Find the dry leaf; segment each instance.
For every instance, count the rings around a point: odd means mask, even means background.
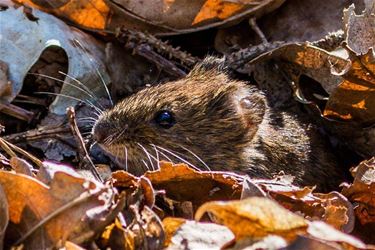
[[[366,54],[362,55],[357,55],[348,48],[349,56],[350,54],[351,65],[349,69],[339,74],[345,79],[330,96],[324,111],[324,116],[340,120],[353,121],[361,124],[365,126],[372,125],[375,121],[375,94],[374,96],[375,88],[375,55],[373,49],[368,50]]]
[[[108,226],[102,234],[101,237],[101,247],[104,248],[116,249],[120,250],[124,249],[129,249],[134,250],[135,248],[135,235],[131,230],[125,229],[123,227],[121,223],[116,219],[115,222]]]
[[[215,171],[209,172],[203,171],[199,172],[190,168],[185,164],[180,164],[174,165],[168,162],[161,162],[159,170],[152,172],[146,172],[144,176],[150,180],[154,188],[160,190],[165,190],[168,198],[180,201],[190,201],[193,203],[193,207],[195,208],[207,201],[214,200],[227,200],[240,198],[242,190],[242,185],[243,177],[226,172],[221,172]]]
[[[227,228],[223,226],[211,223],[201,223],[193,221],[189,221],[177,218],[168,217],[163,220],[163,224],[166,232],[166,240],[163,247],[168,247],[168,249],[221,249],[227,244],[234,239],[233,233]]]
[[[254,197],[239,201],[222,202],[220,201],[209,202],[202,205],[197,211],[195,216],[196,220],[200,220],[205,213],[209,213],[215,222],[227,226],[235,235],[237,240],[243,238],[248,238],[259,239],[271,234],[275,235],[279,235],[285,238],[289,241],[293,240],[297,234],[305,232],[309,222],[302,217],[294,214],[270,199],[257,197]]]
[[[105,1],[101,0],[38,0],[18,0],[19,3],[28,5],[34,8],[38,8],[45,12],[49,12],[58,16],[64,17],[69,19],[74,23],[78,24],[83,27],[91,29],[98,29],[102,30],[106,28],[106,23],[109,19],[110,11]]]
[[[50,186],[50,187],[28,176],[4,171],[0,171],[0,184],[3,188],[6,194],[9,205],[10,225],[13,229],[17,230],[18,234],[13,234],[11,242],[18,240],[22,237],[25,237],[25,244],[31,248],[45,248],[55,246],[62,244],[76,232],[75,236],[87,233],[83,231],[77,232],[75,230],[82,228],[84,223],[92,223],[94,220],[82,220],[91,213],[108,209],[113,198],[111,189],[100,184],[80,178],[71,176],[62,172],[56,172]],[[35,226],[45,220],[28,238],[26,235],[31,232]],[[94,218],[98,220],[102,218]]]
[[[1,185],[0,186],[0,250],[2,250],[4,245],[3,242],[5,234],[5,231],[7,227],[9,221],[8,204],[6,195]]]
[[[351,201],[356,203],[355,212],[357,217],[362,224],[375,223],[375,165],[375,158],[365,161],[361,162],[353,171],[354,180],[353,183],[344,187],[342,193]]]
[[[365,9],[359,16],[355,12],[355,6],[352,4],[348,9],[344,10],[343,23],[345,24],[344,29],[345,27],[346,40],[348,47],[352,50],[357,54],[366,54],[368,51],[368,49],[375,46],[375,2],[371,0],[365,0]]]
[[[92,1],[82,0],[48,0],[44,1],[40,0],[17,0],[20,2],[53,14],[68,20],[81,27],[88,29],[93,29],[101,31],[115,31],[116,28],[123,27],[131,29],[146,30],[151,33],[165,34],[172,33],[187,33],[219,26],[230,23],[237,23],[247,17],[252,16],[259,17],[278,8],[285,0],[267,0],[257,1],[251,0],[229,1],[215,0],[197,1],[167,0],[154,0],[143,2],[132,0],[128,1],[120,0],[107,1],[99,0]]]
[[[322,222],[316,221],[312,222],[311,222],[307,230],[308,234],[318,239],[323,240],[326,242],[335,242],[341,244],[341,246],[345,249],[371,249],[371,247],[367,248],[365,244],[359,240],[347,234],[345,234]]]
[[[101,237],[101,248],[105,249],[109,247],[112,249],[161,249],[164,242],[164,232],[162,224],[160,220],[152,210],[145,205],[141,211],[138,211],[138,206],[134,205],[132,210],[134,218],[127,226],[122,224],[116,219],[115,223],[112,224],[106,228]]]
[[[2,38],[1,41],[0,58],[9,66],[9,79],[12,85],[12,91],[7,96],[3,96],[4,101],[10,102],[18,95],[22,88],[25,77],[30,69],[39,58],[44,50],[52,46],[56,46],[64,50],[69,60],[69,68],[67,74],[71,77],[66,77],[65,82],[61,90],[62,94],[67,95],[84,100],[93,100],[87,93],[77,90],[76,83],[74,78],[82,83],[98,97],[106,95],[102,81],[108,83],[109,79],[104,62],[105,58],[104,51],[104,46],[96,40],[81,31],[71,28],[60,20],[51,15],[42,12],[36,9],[32,10],[33,15],[38,17],[38,21],[32,21],[26,18],[23,12],[24,7],[20,7],[12,2],[5,0],[1,0],[0,3],[8,8],[0,11],[0,18],[7,21],[1,23]],[[76,105],[79,101],[61,96],[56,98],[50,109],[53,113],[64,115],[67,107]],[[34,31],[32,36],[24,34],[29,34],[30,30]],[[1,89],[5,86],[0,86],[0,91]]]
[[[217,223],[225,225],[236,235],[236,241],[251,242],[258,241],[267,236],[276,235],[283,237],[288,243],[293,245],[295,240],[298,240],[297,236],[302,235],[315,238],[324,244],[330,246],[334,243],[340,244],[340,249],[365,249],[367,246],[352,236],[345,234],[320,221],[316,221],[310,222],[278,205],[277,203],[267,198],[253,197],[246,200],[225,202],[209,202],[201,206],[196,213],[196,219],[201,219],[203,215],[208,214],[211,220]]]
[[[257,181],[258,185],[264,189],[268,194],[282,205],[289,210],[302,214],[306,219],[313,220],[321,220],[342,231],[349,233],[353,230],[355,220],[353,206],[344,196],[337,192],[331,192],[327,194],[313,193],[313,188],[306,187],[302,188],[294,186],[290,184],[283,184],[282,182],[268,181]]]
[[[207,20],[212,19],[220,19],[222,20],[227,18],[231,16],[245,8],[246,8],[246,4],[252,3],[254,1],[235,1],[231,2],[220,0],[206,0],[206,1],[201,8],[198,13],[195,17],[192,23],[192,25],[194,25]]]
[[[114,181],[113,185],[120,190],[129,190],[132,192],[134,192],[138,190],[142,190],[142,193],[137,196],[136,195],[136,200],[140,201],[144,201],[146,205],[152,208],[155,202],[155,192],[152,185],[148,179],[144,177],[137,177],[125,171],[117,171],[112,173],[112,180]]]
[[[12,168],[13,169],[18,173],[24,174],[29,176],[33,176],[33,169],[32,165],[25,160],[21,158],[17,157],[11,157],[10,162],[9,162]]]

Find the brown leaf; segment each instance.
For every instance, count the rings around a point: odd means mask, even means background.
[[[366,6],[364,11],[358,16],[355,12],[355,6],[353,5],[349,6],[349,8],[344,10],[343,22],[345,25],[346,41],[349,48],[358,54],[363,54],[367,53],[369,49],[375,45],[375,2],[370,0],[371,1],[364,1]]]
[[[192,25],[194,25],[206,20],[213,19],[225,19],[231,16],[240,11],[246,7],[246,2],[250,3],[253,1],[241,1],[235,2],[237,1],[230,2],[219,0],[207,0],[203,5],[195,17],[192,23]]]
[[[24,174],[29,176],[33,176],[33,171],[32,173],[33,168],[32,165],[25,160],[21,158],[17,157],[11,157],[10,162],[9,162],[12,168],[13,169],[18,173]]]
[[[254,197],[239,201],[221,202],[217,201],[205,203],[197,211],[195,217],[197,221],[206,213],[213,215],[214,221],[220,224],[226,225],[235,235],[237,240],[242,238],[246,238],[250,237],[255,239],[264,237],[271,234],[279,235],[289,240],[293,240],[296,236],[296,234],[305,232],[309,222],[302,217],[294,214],[270,199],[257,197]]]
[[[342,231],[349,233],[353,230],[355,220],[353,207],[349,201],[344,196],[337,192],[331,192],[327,194],[313,193],[313,188],[306,187],[302,188],[287,184],[283,185],[282,182],[266,181],[259,181],[258,185],[262,187],[268,194],[286,208],[294,212],[302,213],[305,218],[311,220],[321,220]]]
[[[106,228],[105,232],[101,236],[101,248],[120,249],[161,249],[164,242],[164,232],[162,224],[160,220],[152,210],[145,205],[139,213],[137,206],[135,205],[132,210],[134,214],[134,218],[126,227],[117,220],[112,224]]]
[[[0,184],[3,188],[6,194],[9,205],[9,211],[12,230],[17,230],[17,234],[13,233],[9,242],[14,242],[23,237],[26,245],[31,248],[45,248],[55,246],[62,244],[75,233],[75,237],[88,232],[76,232],[77,228],[82,228],[83,223],[92,223],[94,220],[83,220],[87,213],[92,213],[98,210],[108,209],[112,198],[112,190],[102,184],[71,176],[63,172],[56,172],[50,186],[48,186],[28,176],[4,171],[0,171]]]
[[[163,246],[173,249],[175,248],[180,249],[181,245],[186,247],[183,249],[221,249],[227,244],[234,239],[233,233],[227,228],[223,226],[211,223],[201,223],[193,221],[184,220],[184,219],[168,217],[163,220],[163,224],[166,232],[166,240]]]
[[[255,197],[244,200],[225,202],[209,202],[201,206],[196,213],[196,219],[199,219],[207,213],[214,222],[225,225],[232,230],[236,237],[236,241],[246,241],[247,240],[251,242],[258,241],[267,236],[275,235],[283,237],[289,244],[293,244],[298,235],[302,235],[314,238],[322,242],[324,246],[334,243],[340,244],[340,249],[362,249],[367,247],[364,243],[349,235],[341,232],[337,230],[325,223],[320,221],[309,222],[302,217],[291,212],[282,207],[272,200],[266,198]]]
[[[120,250],[125,249],[132,249],[130,250],[136,249],[135,242],[136,235],[132,231],[128,229],[124,229],[121,223],[116,219],[114,223],[108,226],[102,234],[101,237],[101,247],[104,248],[116,249]]]
[[[2,250],[3,248],[3,243],[5,232],[6,229],[9,221],[8,204],[6,195],[3,189],[0,184],[0,249]]]
[[[359,164],[352,172],[354,179],[353,183],[343,188],[342,193],[344,195],[351,201],[357,203],[355,209],[355,213],[361,224],[375,223],[375,201],[374,197],[375,191],[375,158],[371,158],[370,160],[364,161]]]
[[[166,247],[171,244],[171,241],[172,237],[177,230],[187,221],[186,219],[171,217],[166,217],[168,218],[164,218],[162,222],[164,227],[166,238],[165,237],[164,247]]]
[[[83,27],[94,29],[105,29],[106,22],[109,15],[109,8],[104,0],[62,0],[64,1],[58,0],[19,0],[18,2],[25,4],[34,8],[38,8],[46,12],[49,12],[69,19],[73,22]]]
[[[367,248],[365,244],[359,240],[347,234],[345,234],[322,222],[316,221],[312,222],[311,222],[307,230],[307,231],[309,235],[326,242],[335,242],[341,244],[344,249],[371,249],[371,247]]]
[[[350,56],[351,64],[349,69],[339,74],[345,79],[330,96],[323,113],[325,117],[341,120],[357,122],[364,125],[372,125],[375,121],[375,55],[373,49],[369,49],[365,55],[358,55],[349,49],[348,50]]]
[[[125,171],[117,171],[112,173],[112,178],[114,182],[114,186],[119,189],[122,190],[131,190],[129,191],[134,192],[137,190],[142,190],[142,194],[138,194],[142,196],[143,197],[136,197],[136,200],[140,201],[144,201],[147,206],[152,207],[154,207],[153,206],[155,202],[155,192],[151,183],[148,178],[142,177],[137,177]]]
[[[203,171],[199,172],[190,168],[185,164],[180,164],[174,165],[168,162],[161,162],[159,170],[145,173],[144,177],[148,178],[156,189],[161,190],[165,190],[168,197],[175,200],[182,201],[190,201],[193,203],[193,207],[195,208],[207,201],[214,200],[227,200],[240,198],[242,190],[242,185],[243,177],[231,173],[214,171],[210,172]]]

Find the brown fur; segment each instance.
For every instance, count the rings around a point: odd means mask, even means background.
[[[120,159],[125,159],[125,147],[127,148],[129,171],[136,174],[142,174],[145,170],[143,161],[150,162],[138,142],[150,153],[156,157],[155,149],[152,145],[157,145],[177,153],[189,162],[203,170],[205,166],[192,154],[188,152],[185,148],[195,153],[213,170],[225,170],[248,174],[253,177],[271,178],[281,171],[295,176],[295,183],[302,185],[317,185],[321,188],[332,187],[341,181],[341,175],[334,158],[327,150],[326,146],[314,128],[301,123],[298,119],[280,111],[271,109],[267,104],[263,95],[257,88],[248,86],[243,82],[230,79],[222,68],[222,64],[215,59],[209,58],[194,69],[188,76],[180,80],[145,89],[122,101],[99,117],[93,129],[93,133],[105,150]],[[175,117],[177,123],[169,129],[160,128],[154,121],[155,114],[161,110],[171,110]],[[112,135],[109,141],[103,142],[108,135]],[[175,157],[168,155],[172,159],[178,161]],[[159,153],[161,159],[165,158]]]

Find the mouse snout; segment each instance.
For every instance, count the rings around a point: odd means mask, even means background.
[[[102,143],[108,138],[111,133],[112,130],[108,123],[98,121],[94,126],[92,130],[92,134],[94,139],[99,143]]]

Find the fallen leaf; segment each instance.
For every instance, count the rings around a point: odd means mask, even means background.
[[[141,190],[141,194],[135,196],[136,200],[141,201],[143,202],[150,207],[154,207],[153,206],[155,202],[155,192],[152,185],[148,179],[144,177],[137,177],[125,171],[116,171],[112,173],[112,175],[113,185],[120,190],[129,190],[132,192],[136,192],[137,190]]]
[[[77,24],[86,28],[93,29],[98,29],[102,30],[106,28],[106,24],[110,16],[110,10],[108,6],[105,1],[101,0],[35,0],[18,0],[19,3],[25,4],[34,8],[38,8],[43,11],[47,12],[70,19],[73,22]]]
[[[33,15],[39,18],[38,22],[28,20],[22,10],[25,7],[21,7],[7,0],[1,0],[1,4],[8,6],[8,8],[0,12],[0,18],[8,22],[2,22],[2,46],[0,52],[0,57],[9,66],[9,79],[12,89],[11,93],[3,97],[3,101],[11,102],[19,93],[22,88],[24,78],[32,66],[38,59],[44,50],[52,46],[56,46],[62,48],[66,53],[69,60],[69,68],[67,74],[71,77],[66,77],[64,81],[66,82],[61,89],[61,94],[84,100],[94,101],[85,92],[77,90],[75,79],[84,84],[94,95],[98,97],[106,95],[102,80],[106,83],[110,82],[104,63],[105,57],[104,50],[104,46],[94,39],[81,31],[71,28],[61,21],[53,16],[42,12],[33,8]],[[73,106],[79,102],[71,98],[58,96],[50,107],[51,112],[62,115],[65,114],[67,106]],[[30,29],[34,31],[32,36],[24,35],[29,33]],[[1,85],[0,89],[4,89]]]
[[[87,233],[82,231],[76,232],[77,228],[82,228],[82,223],[93,223],[93,220],[82,220],[87,216],[98,209],[103,210],[108,209],[113,198],[111,189],[100,184],[80,178],[74,177],[62,172],[56,172],[50,185],[48,186],[28,176],[4,171],[0,171],[0,184],[3,188],[6,194],[9,206],[10,226],[17,234],[12,234],[8,242],[14,242],[24,237],[24,243],[31,248],[44,248],[61,245],[75,233],[81,235]],[[102,218],[94,218],[99,220]]]
[[[345,249],[353,249],[353,247],[356,249],[371,249],[371,247],[367,248],[365,244],[359,240],[354,237],[347,234],[345,234],[322,222],[316,221],[312,222],[311,222],[307,230],[308,234],[318,239],[324,240],[326,242],[335,242],[341,244],[341,246]]]
[[[211,223],[200,223],[198,222],[185,220],[177,218],[168,217],[163,220],[163,224],[166,231],[166,240],[163,246],[173,249],[181,249],[181,246],[185,246],[184,249],[222,249],[223,247],[234,239],[233,233],[227,228],[223,226]]]
[[[0,249],[2,250],[4,245],[4,242],[3,242],[5,234],[6,229],[9,221],[8,204],[6,195],[3,189],[0,184]]]
[[[214,200],[227,200],[240,198],[242,190],[242,185],[243,177],[226,172],[213,171],[209,172],[203,171],[200,172],[192,169],[185,164],[178,164],[174,165],[168,162],[160,162],[160,169],[152,172],[147,172],[143,175],[150,180],[154,188],[158,190],[165,190],[167,197],[179,201],[190,201],[193,203],[193,207],[195,208],[207,201]]]
[[[195,17],[192,23],[192,25],[198,24],[199,23],[208,19],[215,19],[213,18],[222,19],[220,20],[225,19],[233,15],[241,10],[246,7],[245,3],[241,3],[244,2],[253,2],[251,1],[238,1],[230,2],[219,0],[207,0],[203,5],[196,16]]]
[[[271,234],[281,236],[291,242],[295,238],[297,234],[305,232],[308,226],[308,221],[303,218],[303,217],[296,215],[282,207],[274,201],[266,198],[254,197],[239,201],[222,202],[220,201],[209,202],[202,205],[197,211],[195,217],[196,220],[200,220],[204,214],[209,213],[215,222],[227,226],[235,235],[237,240],[244,238],[248,238],[259,239]]]
[[[280,7],[284,2],[284,0],[269,0],[255,1],[251,0],[229,1],[215,0],[197,1],[167,0],[169,1],[159,0],[148,1],[147,5],[135,0],[126,1],[124,0],[114,0],[113,3],[115,3],[118,9],[111,8],[118,16],[117,27],[122,26],[146,30],[151,33],[155,33],[159,35],[186,33],[194,32],[214,27],[219,27],[225,25],[235,24],[249,17],[259,17]],[[124,20],[125,15],[128,18]],[[121,21],[119,17],[123,17]]]
[[[282,182],[268,181],[261,181],[256,182],[269,195],[283,206],[289,210],[303,215],[306,219],[313,220],[320,220],[329,224],[339,230],[349,233],[353,230],[355,219],[353,206],[344,196],[337,192],[331,192],[327,194],[317,193],[313,193],[313,188],[305,187],[303,188],[294,186],[290,184],[283,184]]]
[[[350,201],[357,204],[354,211],[361,224],[375,223],[375,201],[374,197],[375,191],[375,158],[370,158],[372,159],[361,162],[352,172],[354,179],[353,183],[344,187],[341,193],[346,196]]]
[[[349,69],[339,74],[345,79],[331,94],[327,103],[323,115],[329,118],[347,121],[353,121],[366,126],[373,124],[375,121],[375,72],[375,55],[373,49],[369,49],[365,55],[358,55],[356,54],[348,48],[348,50],[350,57],[351,65]]]
[[[25,160],[21,158],[17,157],[11,157],[10,162],[9,162],[13,170],[14,170],[18,173],[24,174],[29,176],[33,176],[33,171],[32,173],[33,168],[32,165]]]
[[[347,46],[357,54],[366,54],[370,48],[375,46],[375,2],[371,0],[365,0],[365,10],[361,14],[357,15],[355,12],[355,6],[353,4],[344,10],[343,20],[345,32]]]

